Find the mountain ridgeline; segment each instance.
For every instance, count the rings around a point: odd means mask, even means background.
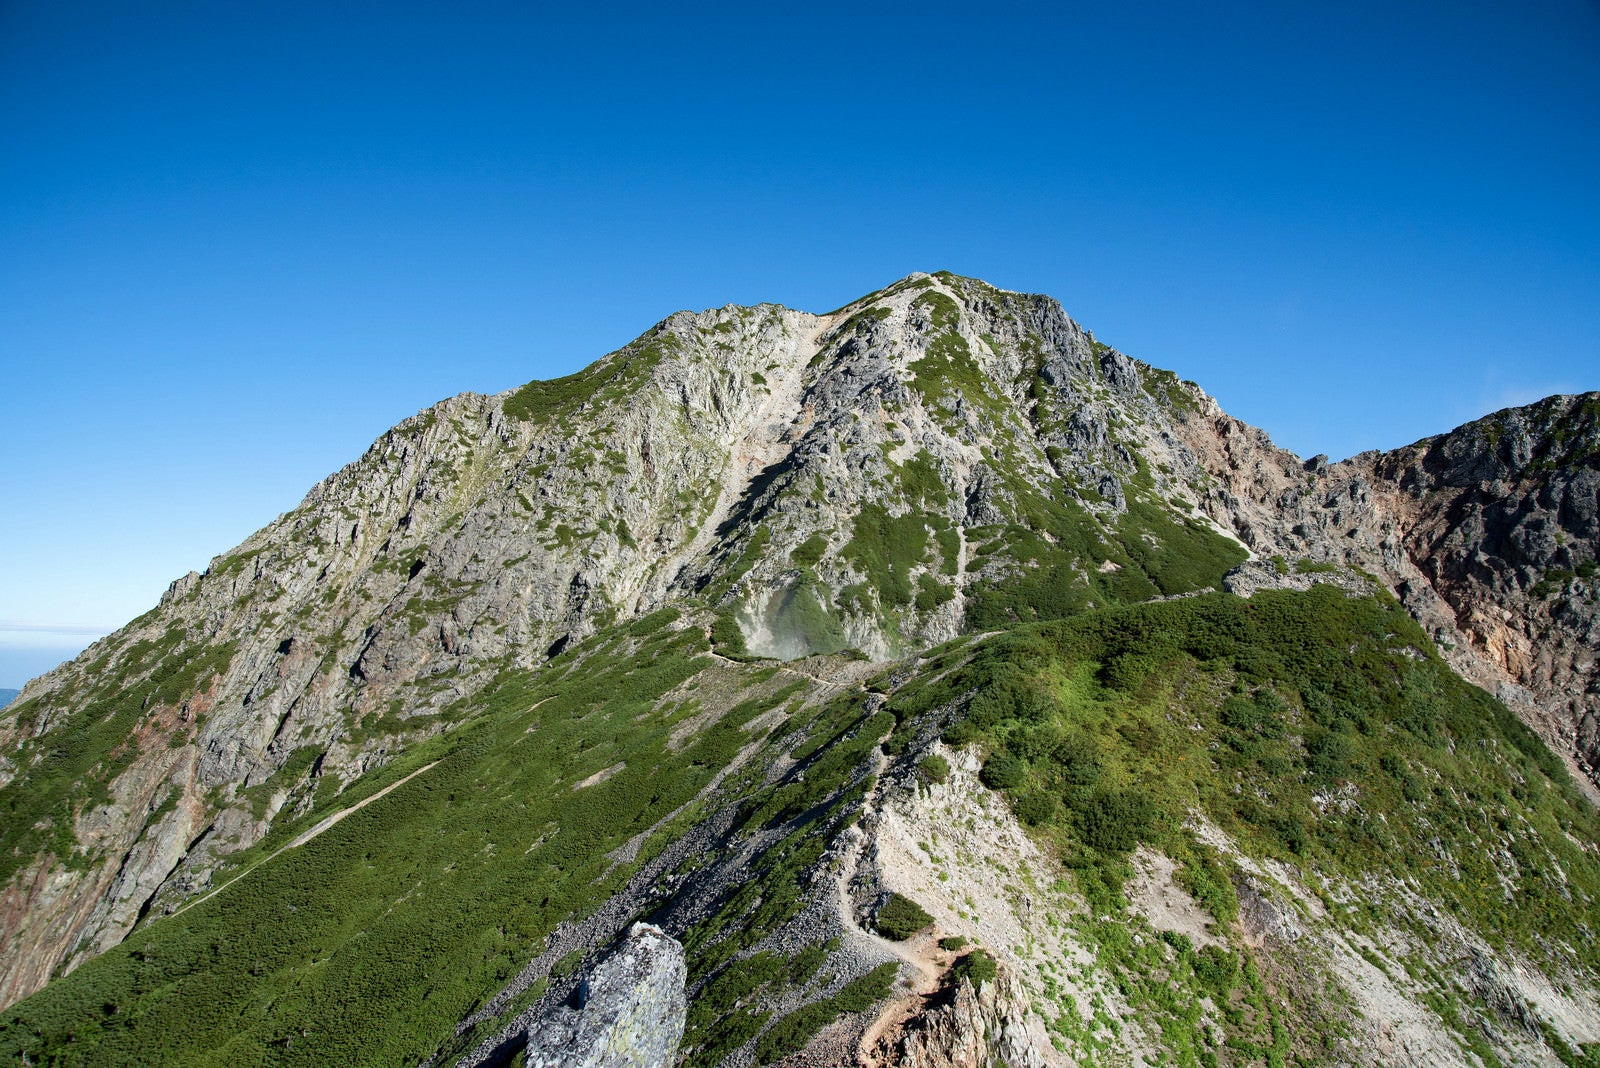
[[[0,716],[0,1057],[40,1064],[207,1063],[504,1064],[558,1040],[591,976],[617,975],[633,922],[646,920],[684,962],[623,1007],[679,1005],[682,1064],[920,1064],[1600,1064],[1600,827],[1591,798],[1600,760],[1600,396],[1555,397],[1389,453],[1303,461],[1222,412],[1198,387],[1102,345],[1050,300],[943,273],[914,275],[825,316],[767,305],[678,314],[577,374],[487,397],[464,393],[403,422],[246,543],[174,583],[157,607],[27,688]]]

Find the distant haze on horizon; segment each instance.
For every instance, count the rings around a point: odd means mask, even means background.
[[[1299,10],[1279,4],[1079,6],[983,11],[932,2],[899,13],[823,5],[795,13],[709,6],[688,17],[648,5],[548,12],[522,4],[124,5],[23,0],[0,7],[0,264],[0,430],[7,514],[0,540],[0,687],[15,686],[153,605],[167,584],[265,525],[401,418],[464,389],[488,393],[575,371],[676,310],[770,301],[822,313],[916,270],[948,270],[1054,298],[1105,343],[1197,382],[1230,411],[1301,455],[1396,447],[1511,404],[1600,387],[1600,200],[1600,9],[1589,3],[1369,3]]]

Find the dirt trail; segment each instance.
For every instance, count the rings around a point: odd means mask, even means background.
[[[806,679],[821,686],[832,689],[846,689],[860,684],[864,676],[880,665],[876,663],[863,661],[841,667],[835,676],[831,678],[821,676],[781,663],[775,665],[778,671]],[[746,666],[746,662],[735,660],[711,650],[707,655],[714,659],[731,665]]]
[[[214,889],[199,897],[187,902],[169,915],[175,916],[207,900],[285,852],[308,843],[353,813],[382,798],[392,791],[435,766],[439,761],[434,761],[420,768],[394,783],[349,807],[325,818],[290,842]]]
[[[912,989],[886,1003],[862,1034],[857,1046],[857,1064],[869,1068],[876,1068],[882,1062],[878,1052],[883,1049],[894,1049],[899,1043],[898,1036],[908,1022],[923,1014],[929,1001],[938,990],[943,975],[954,961],[956,954],[939,948],[937,942],[939,935],[937,929],[930,929],[903,945],[900,959],[919,969]]]
[[[858,875],[872,832],[863,828],[862,833],[852,836],[835,880],[835,897],[839,921],[855,937],[910,966],[915,971],[911,989],[887,1003],[868,1026],[857,1043],[858,1063],[864,1063],[886,1033],[903,1026],[906,1021],[916,1015],[928,998],[937,991],[943,974],[949,966],[951,955],[938,947],[939,931],[935,926],[904,942],[891,941],[858,924],[855,919],[850,885]],[[888,766],[888,759],[880,748],[874,754],[877,784],[863,803],[858,827],[871,828],[884,790],[883,775]]]

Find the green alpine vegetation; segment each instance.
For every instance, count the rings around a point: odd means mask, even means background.
[[[1272,1063],[1313,1062],[1332,1053],[1312,1036],[1350,1034],[1343,1006],[1278,1000],[1263,968],[1283,967],[1242,946],[1197,948],[1183,935],[1129,937],[1144,924],[1129,913],[1130,854],[1141,845],[1179,861],[1178,880],[1224,933],[1238,920],[1247,865],[1289,864],[1346,931],[1383,943],[1402,930],[1414,948],[1385,964],[1419,985],[1468,1040],[1493,1012],[1467,1007],[1441,961],[1440,932],[1429,901],[1494,947],[1554,974],[1598,974],[1600,951],[1586,934],[1600,905],[1600,820],[1554,754],[1506,708],[1450,671],[1416,624],[1387,597],[1349,598],[1329,585],[1304,594],[1261,592],[1250,600],[1213,595],[1084,614],[1069,621],[1018,627],[981,645],[968,665],[927,686],[907,686],[888,705],[904,719],[966,704],[943,731],[945,743],[982,752],[982,782],[1005,793],[1014,812],[1060,859],[1087,912],[1052,917],[1090,946],[1143,1018],[1172,1040],[1178,1063],[1230,1063],[1218,1049],[1192,1045],[1205,999],[1231,998],[1242,1007],[1229,1046]],[[1077,1004],[1058,1003],[1063,1031],[1087,1041]],[[1239,852],[1222,855],[1200,830],[1218,828]],[[1486,1063],[1499,1062],[1481,1042],[1472,1051]],[[1591,1063],[1595,1047],[1567,1062]]]
[[[761,698],[720,718],[680,750],[668,747],[672,730],[697,711],[687,702],[659,709],[660,697],[703,670],[705,645],[696,632],[662,628],[642,639],[621,633],[536,675],[507,674],[455,730],[424,743],[235,857],[217,876],[218,892],[140,928],[130,939],[18,1007],[0,1025],[0,1057],[14,1063],[236,1063],[269,1059],[279,1063],[392,1063],[431,1055],[455,1022],[507,978],[559,919],[592,906],[596,895],[620,886],[635,865],[611,865],[605,855],[688,801],[743,743],[742,723],[761,709]],[[304,845],[273,855],[298,833],[426,767],[419,775]],[[621,770],[589,786],[584,781],[619,765]]]

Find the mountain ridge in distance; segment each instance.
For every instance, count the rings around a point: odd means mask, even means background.
[[[1587,1056],[1595,969],[1581,933],[1595,889],[1593,811],[1527,722],[1586,779],[1600,761],[1593,713],[1596,395],[1548,399],[1388,453],[1304,462],[1225,414],[1199,388],[1102,345],[1054,303],[944,273],[912,276],[823,317],[767,305],[677,314],[583,372],[490,397],[463,393],[401,423],[276,522],[168,591],[159,607],[30,687],[4,720],[7,996],[17,1004],[0,1031],[19,1053],[191,1060],[176,1035],[230,1044],[239,1057],[486,1063],[597,960],[636,914],[682,940],[688,959],[686,1062],[745,1064],[796,1056],[935,1063],[980,1032],[1012,1034],[1011,1064],[1165,1050],[1180,1061],[1357,1060],[1421,1050],[1438,1062]],[[241,937],[223,913],[244,911],[271,939]],[[895,942],[883,911],[929,921]],[[1384,863],[1395,849],[1425,851],[1428,867]],[[1523,924],[1533,900],[1550,915],[1545,930]],[[411,1011],[370,989],[376,975]]]

